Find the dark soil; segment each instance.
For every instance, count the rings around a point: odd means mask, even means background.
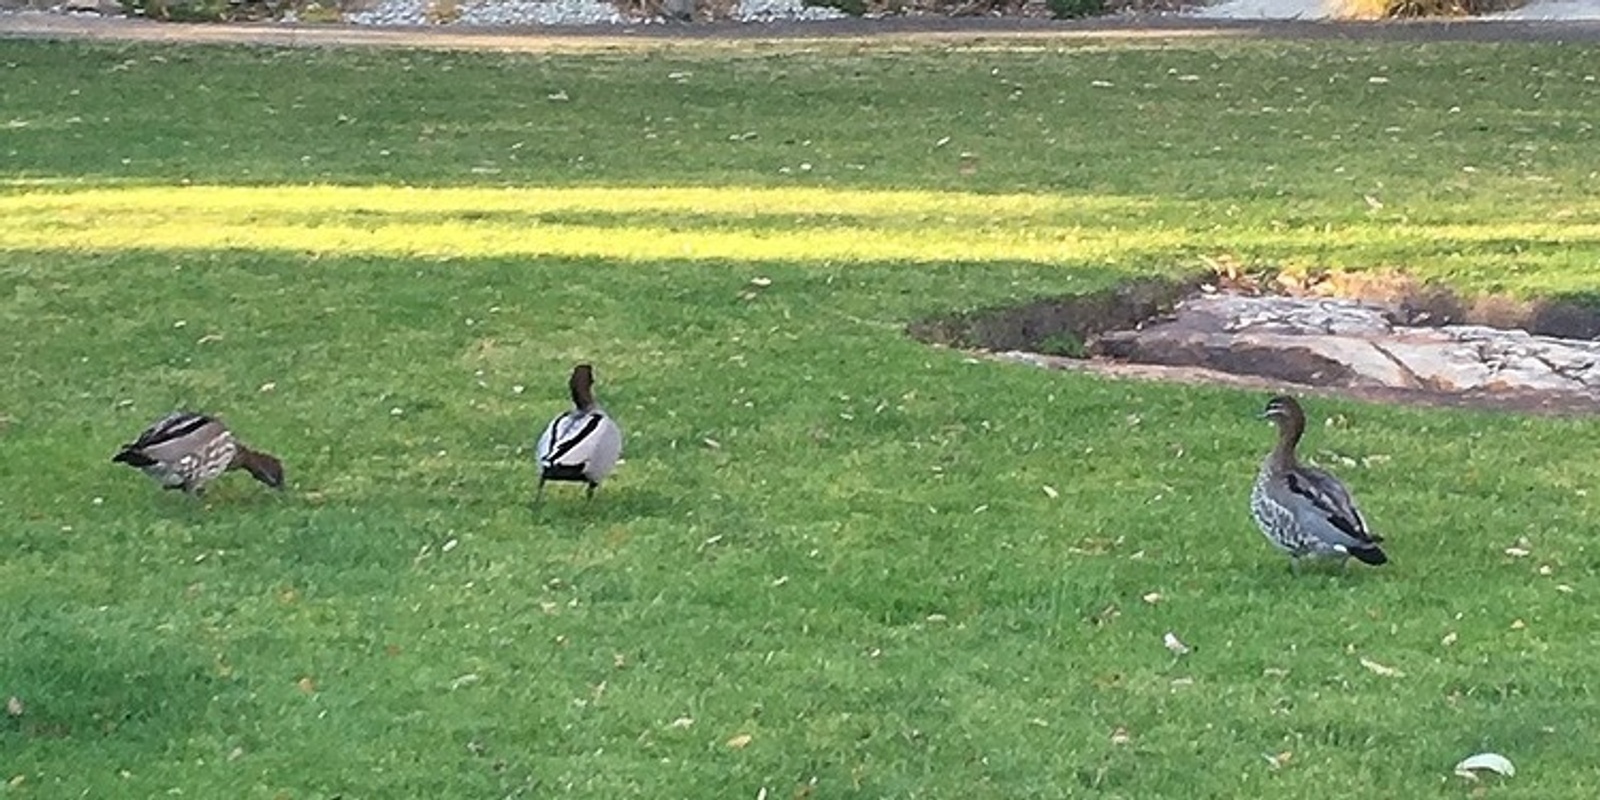
[[[1041,299],[1018,306],[992,308],[933,317],[909,324],[908,334],[921,341],[969,349],[1018,350],[1076,357],[1090,355],[1099,336],[1106,332],[1136,329],[1146,322],[1169,314],[1179,301],[1198,292],[1208,276],[1197,276],[1184,280],[1138,278],[1103,292]]]

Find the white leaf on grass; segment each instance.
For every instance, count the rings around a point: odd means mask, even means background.
[[[1403,677],[1404,673],[1400,670],[1388,666],[1362,656],[1360,663],[1366,668],[1379,676],[1392,678]]]
[[[1515,775],[1514,765],[1505,757],[1499,754],[1490,752],[1472,755],[1458,763],[1454,770],[1456,774],[1473,780],[1477,780],[1476,771],[1481,770],[1491,771],[1504,776],[1511,777]]]
[[[1054,499],[1058,498],[1059,494],[1056,489],[1048,485],[1044,485],[1042,488],[1044,492],[1049,498]]]
[[[1177,655],[1184,655],[1190,652],[1190,648],[1185,644],[1173,633],[1170,631],[1164,634],[1163,641],[1164,646],[1170,651]]]

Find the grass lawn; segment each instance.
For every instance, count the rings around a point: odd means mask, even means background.
[[[1597,62],[1587,47],[1242,42],[984,45],[670,47],[542,56],[385,51],[170,48],[0,42],[0,673],[0,693],[25,703],[21,716],[0,716],[0,797],[615,798],[1429,797],[1590,798],[1600,795],[1595,532],[1600,427],[1593,422],[1312,401],[1307,454],[1341,473],[1389,543],[1390,566],[1292,576],[1247,518],[1247,488],[1272,436],[1259,393],[1114,381],[987,362],[908,341],[902,326],[923,314],[1102,287],[1128,274],[1186,271],[1207,256],[1297,267],[1400,268],[1470,288],[1586,296],[1600,290]],[[117,446],[176,405],[213,411],[288,466],[284,495],[232,474],[196,503],[109,461]],[[580,359],[596,364],[599,394],[628,432],[626,461],[591,505],[562,485],[533,511],[532,438],[565,401],[565,374]],[[1449,774],[1457,760],[1485,749],[1508,755],[1519,773],[1473,785]],[[1161,645],[1170,630],[1195,649],[1180,659]]]

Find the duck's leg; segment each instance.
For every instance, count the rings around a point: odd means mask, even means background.
[[[1292,575],[1297,576],[1300,574],[1300,558],[1296,555],[1291,554],[1289,559],[1290,571]]]
[[[595,493],[598,487],[598,484],[591,482],[587,484],[586,495],[586,502],[591,500]]]
[[[535,497],[533,502],[534,506],[540,504],[542,500],[542,494],[545,487],[546,479],[541,475],[538,483]]]

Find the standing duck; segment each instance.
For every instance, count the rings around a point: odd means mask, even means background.
[[[111,460],[115,463],[124,463],[139,469],[168,489],[179,489],[194,496],[202,496],[207,484],[225,472],[242,468],[267,486],[281,490],[285,484],[281,462],[271,455],[250,449],[236,439],[230,430],[216,417],[180,410],[168,415],[143,431],[135,441],[124,446]]]
[[[1268,540],[1291,556],[1291,569],[1297,571],[1300,557],[1339,557],[1347,569],[1350,556],[1370,565],[1382,565],[1389,559],[1378,545],[1384,539],[1370,531],[1345,486],[1329,472],[1300,464],[1295,451],[1307,423],[1302,408],[1293,397],[1277,396],[1269,400],[1261,417],[1274,421],[1278,430],[1277,444],[1261,465],[1250,498],[1252,516]]]
[[[587,484],[586,499],[590,498],[603,480],[613,471],[621,456],[623,441],[622,432],[613,418],[596,403],[593,393],[594,378],[591,364],[578,364],[573,371],[568,383],[574,408],[558,415],[546,426],[538,440],[535,453],[541,472],[535,502],[540,502],[546,481],[582,482]]]

